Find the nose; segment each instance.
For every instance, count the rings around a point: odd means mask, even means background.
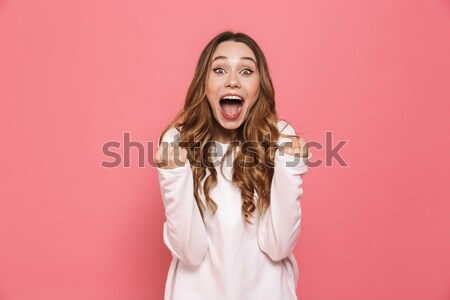
[[[225,87],[235,87],[240,88],[240,86],[241,86],[238,78],[234,73],[230,72],[225,84]]]

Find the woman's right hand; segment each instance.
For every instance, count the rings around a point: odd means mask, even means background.
[[[162,142],[160,147],[158,149],[155,154],[155,160],[159,168],[166,169],[173,169],[184,166],[187,160],[187,155],[188,153],[186,149],[182,148],[177,144],[173,142],[170,143],[166,142]]]

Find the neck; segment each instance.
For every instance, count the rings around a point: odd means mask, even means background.
[[[215,119],[214,122],[214,140],[220,143],[222,143],[226,144],[231,143],[231,142],[235,136],[237,131],[236,129],[229,129],[223,128]]]

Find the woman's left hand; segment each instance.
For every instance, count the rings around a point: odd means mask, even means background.
[[[300,137],[301,138],[293,137],[292,139],[291,146],[290,143],[286,143],[286,145],[282,147],[280,147],[280,151],[284,153],[285,154],[290,155],[296,157],[308,158],[309,154],[309,148],[305,139]]]

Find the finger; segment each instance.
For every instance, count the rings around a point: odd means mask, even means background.
[[[300,143],[301,151],[301,156],[304,157],[308,157],[309,153],[309,148],[307,142],[304,138],[300,138],[299,143]]]
[[[302,156],[304,157],[308,157],[309,155],[309,148],[308,144],[305,139],[303,139],[302,144]]]
[[[169,144],[171,143],[167,142],[164,142],[162,148],[162,159],[159,164],[159,167],[163,168],[167,168],[169,165],[169,160],[171,156],[171,148]]]
[[[293,137],[293,151],[295,155],[299,155],[301,150],[301,148],[300,144],[299,139],[295,137],[294,139]]]
[[[187,150],[183,148],[181,148],[180,153],[180,159],[182,162],[186,162],[187,158],[187,154],[188,154]]]
[[[159,147],[155,153],[154,158],[156,163],[159,163],[161,160],[162,159],[161,154],[161,148],[162,150],[161,146],[160,149]]]

